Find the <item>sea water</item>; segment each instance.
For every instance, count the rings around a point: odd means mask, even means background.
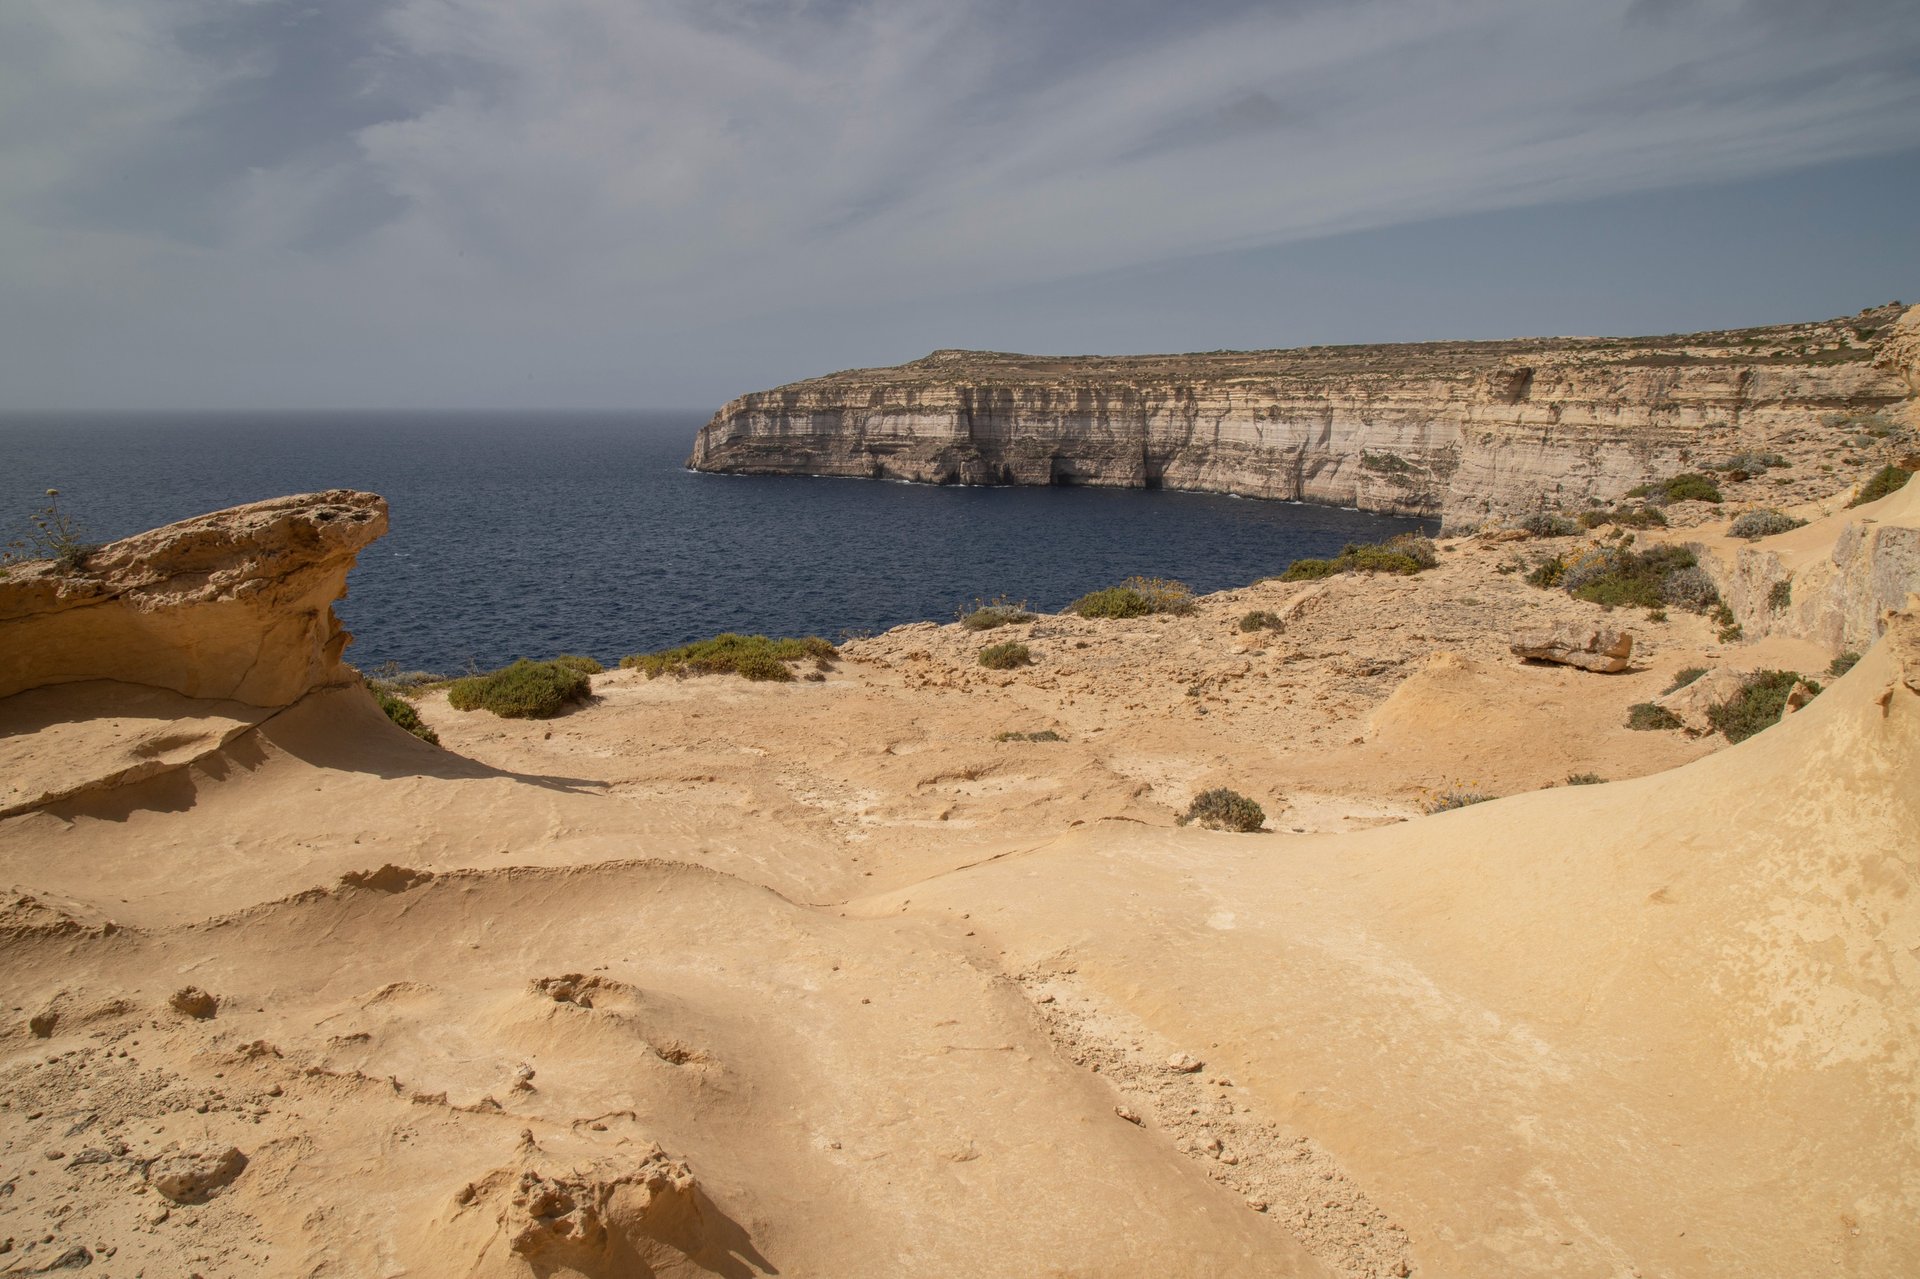
[[[683,469],[704,414],[693,412],[517,412],[11,415],[0,419],[0,543],[14,538],[57,487],[62,508],[101,542],[242,502],[335,487],[375,491],[389,500],[393,530],[362,553],[338,612],[357,639],[347,658],[368,671],[386,664],[449,673],[573,651],[607,661],[732,630],[837,638],[919,620],[949,621],[973,600],[1005,595],[1044,612],[1133,574],[1176,578],[1203,592],[1245,584],[1303,558],[1433,524],[1324,507],[1175,492],[1079,488],[933,487],[846,479],[701,475]]]

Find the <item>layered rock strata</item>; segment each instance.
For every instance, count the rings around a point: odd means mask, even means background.
[[[387,503],[374,494],[336,490],[269,500],[189,519],[93,550],[76,569],[43,560],[14,566],[0,581],[0,699],[44,686],[106,680],[260,707],[285,707],[315,687],[351,679],[339,659],[349,639],[330,606],[346,592],[346,579],[359,551],[388,529]]]
[[[1613,501],[1637,484],[1671,475],[1718,455],[1758,449],[1812,457],[1843,418],[1896,404],[1912,393],[1910,358],[1880,350],[1913,335],[1895,304],[1826,322],[1642,339],[1558,338],[1107,358],[943,351],[898,367],[847,371],[743,396],[725,405],[699,433],[688,467],[713,472],[855,476],[948,484],[1091,485],[1212,491],[1441,518],[1450,529],[1537,509]]]

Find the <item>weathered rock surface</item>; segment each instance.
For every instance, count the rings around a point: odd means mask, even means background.
[[[1631,633],[1623,630],[1574,624],[1562,624],[1548,629],[1524,631],[1515,634],[1511,647],[1512,652],[1523,659],[1556,663],[1602,673],[1613,673],[1627,670],[1634,645]]]
[[[180,1204],[201,1202],[236,1179],[247,1165],[246,1156],[235,1147],[211,1143],[163,1154],[148,1168],[148,1178],[156,1190],[170,1201]]]
[[[1837,538],[1824,526],[1796,530],[1749,545],[1725,541],[1702,549],[1702,561],[1748,637],[1783,635],[1812,640],[1835,652],[1864,652],[1886,633],[1888,611],[1900,608],[1911,593],[1920,590],[1920,484],[1910,483],[1893,494],[1850,512]]]
[[[1889,306],[1840,321],[1644,339],[1548,339],[1153,356],[1059,358],[946,350],[895,368],[852,370],[739,397],[721,409],[699,434],[688,465],[696,470],[892,478],[946,484],[1097,485],[1214,491],[1442,517],[1450,529],[1547,506],[1614,500],[1635,485],[1685,470],[1696,458],[1757,448],[1809,456],[1823,439],[1822,415],[1875,409],[1908,397],[1915,371],[1904,341],[1920,346],[1920,327]]]
[[[339,657],[349,641],[330,605],[344,595],[347,575],[359,551],[387,530],[387,503],[374,494],[335,490],[260,502],[190,519],[110,544],[89,555],[82,570],[68,572],[49,560],[20,565],[0,580],[0,698],[49,685],[104,679],[264,707],[287,706],[313,688],[347,680]]]
[[[1750,670],[1723,668],[1714,669],[1677,689],[1656,699],[1654,703],[1678,718],[1687,732],[1695,736],[1703,736],[1713,731],[1711,711],[1738,695],[1754,672]]]

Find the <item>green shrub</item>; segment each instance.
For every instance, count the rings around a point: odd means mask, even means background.
[[[1628,606],[1656,608],[1669,603],[1695,608],[1698,592],[1693,578],[1683,574],[1698,567],[1693,553],[1678,547],[1656,546],[1642,552],[1597,548],[1566,564],[1558,584],[1576,598],[1611,607]],[[1675,581],[1675,591],[1669,593],[1669,580]]]
[[[1280,576],[1281,581],[1298,581],[1317,580],[1333,576],[1342,571],[1341,567],[1335,560],[1307,558],[1293,561]]]
[[[1087,618],[1127,618],[1158,614],[1189,615],[1196,610],[1192,591],[1185,584],[1167,579],[1132,576],[1117,586],[1084,595],[1069,605],[1067,610]]]
[[[1861,659],[1861,653],[1847,651],[1833,658],[1829,665],[1827,673],[1832,678],[1839,678],[1849,672]]]
[[[997,596],[991,601],[976,600],[972,610],[962,610],[958,619],[961,626],[970,631],[983,631],[1010,625],[1027,623],[1034,620],[1034,614],[1027,610],[1025,601],[1015,602],[1009,600],[1004,596]]]
[[[1437,549],[1432,540],[1418,534],[1400,534],[1381,544],[1348,544],[1334,559],[1304,559],[1295,561],[1279,576],[1282,581],[1318,580],[1342,573],[1358,572],[1412,575],[1438,565]]]
[[[1665,482],[1660,488],[1668,503],[1692,500],[1719,504],[1723,499],[1722,493],[1712,479],[1700,473],[1685,473],[1675,476]]]
[[[1214,788],[1200,793],[1193,799],[1188,810],[1177,819],[1179,825],[1198,824],[1206,828],[1245,832],[1259,831],[1264,823],[1265,815],[1260,805],[1235,791],[1224,788]]]
[[[1682,669],[1676,675],[1673,680],[1663,691],[1663,696],[1672,693],[1697,681],[1708,673],[1708,668],[1695,666]]]
[[[1744,452],[1720,462],[1707,464],[1706,469],[1732,473],[1736,479],[1744,479],[1773,468],[1784,468],[1792,465],[1785,457],[1777,453],[1767,452]]]
[[[1790,692],[1797,683],[1806,683],[1810,691],[1816,695],[1822,690],[1820,685],[1793,672],[1773,670],[1758,672],[1748,678],[1739,692],[1725,702],[1709,709],[1709,719],[1713,727],[1724,734],[1730,743],[1738,743],[1774,724],[1781,718]]]
[[[1282,620],[1277,614],[1263,610],[1253,610],[1243,615],[1239,621],[1239,631],[1248,633],[1268,629],[1277,630],[1282,628],[1283,624]]]
[[[1123,587],[1110,587],[1084,595],[1069,605],[1069,611],[1086,618],[1122,619],[1149,615],[1152,611],[1145,598],[1139,592]]]
[[[1033,659],[1029,647],[1022,643],[1010,641],[982,648],[977,656],[980,666],[996,670],[1007,670],[1032,664]]]
[[[1630,707],[1626,726],[1631,729],[1645,731],[1677,729],[1683,726],[1682,721],[1669,710],[1649,702],[1642,702]]]
[[[773,639],[759,634],[747,636],[729,632],[695,643],[653,653],[629,655],[621,660],[621,668],[642,669],[650,679],[666,673],[681,677],[734,672],[749,680],[785,682],[794,678],[786,663],[812,658],[822,669],[839,653],[828,641],[815,636]]]
[[[1565,783],[1570,786],[1580,786],[1604,784],[1606,779],[1596,773],[1590,772],[1569,774]]]
[[[1573,519],[1555,512],[1534,512],[1519,520],[1518,527],[1534,537],[1553,537],[1576,536],[1580,531],[1580,524]]]
[[[421,720],[413,704],[383,689],[372,688],[373,696],[387,717],[400,728],[424,741],[437,746],[440,742],[436,732]]]
[[[1449,789],[1432,796],[1425,805],[1425,812],[1430,815],[1491,801],[1497,797],[1480,791],[1468,789]]]
[[[1596,509],[1584,512],[1577,519],[1583,528],[1591,529],[1609,523],[1617,526],[1633,528],[1664,527],[1668,523],[1663,513],[1655,507],[1643,506],[1635,508]]]
[[[1902,488],[1911,476],[1911,472],[1897,465],[1888,464],[1867,481],[1853,500],[1847,504],[1849,508],[1860,506],[1886,496]]]
[[[572,702],[585,701],[591,694],[590,680],[583,672],[551,661],[537,663],[522,659],[509,666],[486,674],[455,680],[448,688],[449,703],[454,709],[465,711],[484,709],[506,718],[548,718]]]
[[[1525,580],[1530,584],[1545,589],[1552,589],[1559,586],[1565,574],[1567,565],[1564,557],[1554,556],[1541,561],[1529,572]]]
[[[1773,509],[1758,509],[1745,512],[1733,520],[1729,528],[1730,535],[1750,540],[1782,533],[1804,526],[1805,522]]]
[[[588,675],[602,674],[605,668],[596,660],[590,657],[572,654],[563,654],[552,659],[553,662]]]
[[[1772,585],[1769,591],[1768,604],[1770,611],[1779,612],[1789,607],[1791,603],[1791,579],[1782,579]]]

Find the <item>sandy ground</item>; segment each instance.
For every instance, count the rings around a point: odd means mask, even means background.
[[[0,1275],[72,1267],[103,1275],[1347,1276],[1916,1274],[1920,1249],[1920,617],[1804,710],[1745,744],[1624,728],[1628,706],[1657,697],[1683,666],[1823,668],[1830,654],[1794,640],[1722,646],[1698,616],[1655,623],[1528,587],[1507,565],[1547,544],[1458,540],[1420,577],[1265,583],[1203,599],[1195,616],[1105,623],[1057,615],[986,635],[925,623],[852,644],[819,682],[596,676],[592,703],[548,722],[506,721],[421,701],[444,750],[393,729],[361,688],[320,691],[265,719],[227,702],[124,702],[104,683],[0,701],[11,816],[0,817]],[[1518,662],[1506,649],[1514,626],[1608,620],[1635,632],[1634,666],[1615,676]],[[1194,792],[1222,784],[1261,802],[1268,829],[1244,836],[1175,825]],[[997,674],[974,661],[983,643],[1024,640],[1037,664]],[[1457,788],[1504,798],[1428,818],[1431,797]],[[1284,617],[1279,630],[1239,631],[1249,609]],[[995,740],[1050,728],[1060,742]]]

